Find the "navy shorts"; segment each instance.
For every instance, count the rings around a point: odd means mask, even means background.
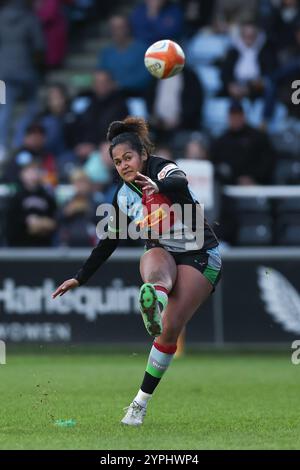
[[[173,257],[177,265],[188,265],[193,267],[202,273],[209,281],[213,285],[214,289],[221,277],[222,266],[222,262],[218,247],[214,247],[206,250],[202,250],[197,252],[189,252],[181,253],[169,252]]]

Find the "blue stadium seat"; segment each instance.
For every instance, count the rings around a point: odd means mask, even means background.
[[[236,244],[239,246],[264,246],[271,245],[273,241],[272,224],[272,219],[270,216],[263,214],[249,214],[238,216],[238,226],[236,238]]]
[[[235,204],[236,211],[239,213],[265,213],[269,215],[271,215],[271,208],[272,208],[270,199],[262,197],[250,197],[248,198],[244,198],[236,199]]]
[[[274,184],[283,184],[281,185],[290,184],[300,184],[300,161],[296,160],[288,159],[284,159],[280,158],[276,163],[273,176],[273,180]]]
[[[284,198],[278,201],[277,202],[276,207],[276,211],[277,215],[285,214],[290,213],[297,214],[298,212],[298,217],[300,220],[300,197],[294,197],[290,198]]]
[[[142,98],[135,97],[131,97],[126,100],[126,103],[129,111],[129,115],[141,117],[145,119],[147,119],[148,115],[146,101]]]
[[[211,95],[211,96],[217,94],[220,90],[222,86],[222,82],[220,74],[220,69],[213,65],[200,65],[193,67],[199,79],[202,84],[206,96]]]
[[[200,33],[195,35],[188,43],[186,46],[186,50],[187,62],[192,65],[201,64],[211,64],[216,61],[221,59],[225,56],[228,49],[230,45],[230,39],[229,35],[225,34],[204,33],[202,30]]]
[[[287,117],[282,119],[280,127],[274,133],[271,128],[269,130],[270,138],[273,146],[277,152],[289,158],[300,159],[300,121],[296,119],[287,116]]]
[[[299,212],[295,213],[288,213],[278,216],[276,223],[276,230],[275,232],[276,244],[282,246],[300,246],[300,216]]]
[[[225,131],[227,127],[228,117],[228,111],[230,103],[230,98],[218,97],[216,98],[207,98],[204,102],[202,114],[203,124],[205,128],[212,136],[217,137],[221,135]]]

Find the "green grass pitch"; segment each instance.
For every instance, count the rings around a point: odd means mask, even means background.
[[[100,450],[127,449],[161,450],[176,449],[300,449],[299,390],[299,380],[300,366],[291,364],[290,351],[275,354],[233,353],[194,353],[175,360],[160,384],[149,406],[144,425],[139,428],[125,427],[120,424],[124,407],[128,405],[139,387],[144,371],[147,358],[146,353],[125,352],[115,353],[91,351],[87,353],[73,352],[72,348],[53,353],[44,348],[40,353],[8,353],[7,364],[0,366],[0,449],[96,449]],[[60,419],[73,419],[77,424],[72,427],[58,427],[53,423]]]

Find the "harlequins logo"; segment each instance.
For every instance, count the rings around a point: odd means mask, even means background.
[[[149,214],[141,221],[139,223],[140,228],[143,229],[152,227],[159,223],[167,217],[167,213],[161,208],[158,208],[158,209],[154,211]]]

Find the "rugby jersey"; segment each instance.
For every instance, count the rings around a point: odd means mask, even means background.
[[[199,203],[189,188],[186,176],[178,167],[175,162],[155,156],[149,156],[143,174],[151,178],[158,186],[159,194],[164,195],[169,206],[175,205],[179,209],[179,216],[175,217],[174,223],[170,224],[167,231],[151,231],[145,215],[142,199],[143,195],[141,188],[136,183],[128,183],[122,180],[116,191],[110,212],[102,223],[102,228],[97,233],[100,239],[98,245],[94,248],[89,257],[74,277],[83,285],[109,257],[117,247],[120,239],[129,236],[134,228],[135,233],[140,233],[140,237],[144,238],[148,249],[154,247],[161,247],[172,253],[179,253],[205,251],[218,245],[217,239],[213,231],[201,213]],[[198,237],[200,228],[202,223],[203,229],[203,237]]]

